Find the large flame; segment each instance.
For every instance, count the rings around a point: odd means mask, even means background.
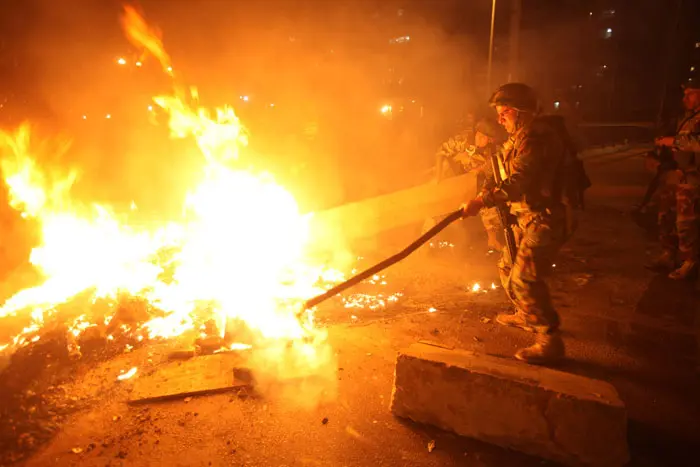
[[[295,313],[306,298],[322,291],[317,284],[324,269],[304,262],[308,242],[307,217],[300,214],[294,197],[267,173],[255,173],[234,168],[247,143],[247,134],[232,108],[222,108],[211,114],[180,92],[183,87],[176,84],[174,95],[155,97],[153,101],[167,112],[172,136],[177,138],[194,137],[203,156],[203,167],[198,185],[190,191],[185,201],[183,217],[152,228],[129,222],[128,214],[118,214],[108,207],[96,204],[82,205],[71,200],[69,193],[77,172],[51,176],[37,164],[28,126],[0,134],[3,176],[8,187],[11,206],[38,224],[41,234],[40,244],[31,253],[30,261],[44,278],[42,284],[18,292],[0,308],[0,317],[24,313],[32,315],[32,322],[12,343],[17,346],[28,342],[32,333],[61,305],[87,293],[94,303],[99,299],[116,299],[124,295],[142,298],[161,313],[149,317],[141,327],[152,338],[177,336],[188,330],[198,330],[204,316],[213,317],[221,334],[231,321],[242,321],[261,338],[297,340],[314,332],[307,322],[300,322]],[[173,69],[159,37],[133,8],[126,7],[123,22],[127,35],[134,44],[150,52],[168,73]],[[76,321],[76,333],[94,324],[82,314]]]

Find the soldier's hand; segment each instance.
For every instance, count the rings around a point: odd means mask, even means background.
[[[462,211],[462,217],[466,218],[467,217],[471,217],[476,216],[479,212],[484,206],[483,201],[481,197],[477,197],[462,205],[461,209]]]

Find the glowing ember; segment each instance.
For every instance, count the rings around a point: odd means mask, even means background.
[[[358,308],[374,310],[383,309],[387,307],[391,303],[396,303],[403,294],[399,292],[387,296],[381,293],[375,295],[367,294],[357,293],[342,297],[342,300],[345,308]]]
[[[481,287],[479,283],[477,281],[472,287],[472,292],[479,292],[481,289]]]
[[[429,313],[433,313],[437,311],[437,309],[433,307],[429,308],[428,311]]]
[[[494,290],[497,288],[496,284],[492,282],[491,285],[491,289]]]
[[[133,367],[125,373],[121,373],[121,374],[117,376],[117,380],[122,381],[132,378],[137,372],[137,367]]]
[[[430,242],[429,245],[432,248],[437,249],[454,248],[455,246],[453,243],[445,241],[439,241],[437,242]]]

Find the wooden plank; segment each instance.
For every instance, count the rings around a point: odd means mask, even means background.
[[[382,232],[423,221],[428,218],[444,215],[458,208],[461,204],[477,195],[476,174],[470,173],[460,176],[446,179],[438,183],[425,184],[385,195],[344,205],[314,214],[309,221],[313,239],[319,239],[319,243],[331,243],[340,239],[350,241],[373,237]]]
[[[174,361],[166,363],[158,368],[151,374],[140,376],[135,380],[129,403],[136,404],[204,394],[208,394],[228,391],[237,388],[247,387],[251,384],[251,380],[235,380],[234,372],[241,360],[239,356],[227,354],[217,354],[197,357],[184,361]]]

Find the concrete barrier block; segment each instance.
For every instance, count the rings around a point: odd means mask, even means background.
[[[608,383],[547,368],[528,365],[515,360],[475,354],[471,352],[441,348],[423,344],[415,344],[398,354],[391,405],[391,410],[396,416],[431,425],[465,436],[573,466],[620,466],[628,463],[627,428],[626,410],[614,387]]]

